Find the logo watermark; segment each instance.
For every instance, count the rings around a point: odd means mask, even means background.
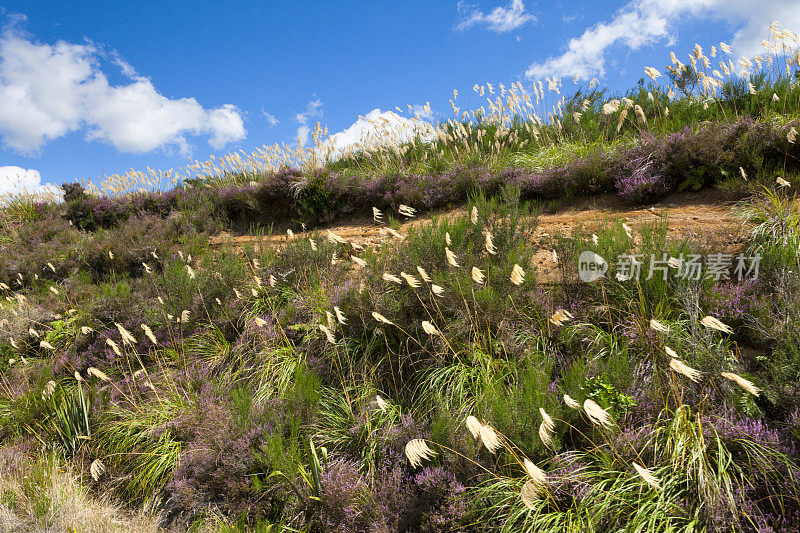
[[[586,250],[581,253],[578,260],[578,271],[580,279],[585,282],[592,282],[604,277],[608,269],[608,264],[604,258],[592,251]]]
[[[753,255],[720,253],[700,254],[681,254],[675,257],[663,252],[660,257],[656,254],[621,254],[616,257],[614,277],[621,282],[642,279],[648,280],[659,277],[665,281],[671,275],[676,279],[692,280],[711,279],[716,281],[736,279],[758,279],[761,255],[757,253]],[[586,250],[581,253],[578,259],[578,271],[580,279],[585,282],[592,282],[604,277],[609,269],[609,264],[603,257],[592,251]]]

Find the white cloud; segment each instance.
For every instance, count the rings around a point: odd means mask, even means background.
[[[298,143],[304,145],[302,146],[307,146],[309,142],[310,138],[310,134],[311,128],[305,125],[297,127],[297,137]]]
[[[307,124],[310,118],[320,118],[323,116],[321,99],[317,98],[316,99],[308,102],[304,112],[296,114],[295,119],[300,125],[297,129],[297,134],[298,142],[304,145],[308,145],[310,138],[310,133],[311,129]]]
[[[412,111],[413,115],[421,119],[426,120],[433,120],[433,112],[428,102],[428,104],[423,105],[417,104],[412,106]]]
[[[375,109],[364,116],[360,116],[356,122],[346,129],[330,136],[320,147],[323,154],[327,154],[330,158],[335,159],[348,152],[384,146],[398,145],[413,139],[418,135],[425,140],[431,140],[433,133],[433,127],[427,122],[418,118],[405,118],[391,111],[383,112],[379,109]]]
[[[60,189],[51,184],[42,184],[40,172],[34,169],[26,169],[16,166],[0,166],[0,198],[7,194],[24,193],[26,192],[35,194],[39,193],[60,195]]]
[[[694,21],[705,20],[725,21],[739,27],[731,42],[738,54],[751,55],[761,51],[761,39],[767,37],[770,22],[777,19],[788,29],[800,28],[800,11],[795,0],[762,0],[757,10],[753,8],[752,0],[633,0],[614,14],[610,21],[602,22],[588,29],[581,35],[570,39],[562,55],[548,57],[545,61],[531,64],[525,72],[528,78],[543,78],[551,76],[570,76],[577,74],[584,79],[605,74],[605,66],[609,49],[615,46],[622,46],[632,51],[659,41],[674,42],[678,24],[690,16]]]
[[[267,122],[273,127],[278,125],[280,121],[273,115],[265,111],[262,106],[261,111],[262,116],[267,120]]]
[[[123,74],[132,80],[128,85],[112,86],[100,67],[100,61],[106,54],[91,44],[80,45],[60,41],[52,45],[34,42],[12,29],[4,32],[0,38],[0,135],[5,146],[24,154],[35,154],[45,143],[74,131],[84,131],[88,140],[101,140],[124,152],[144,153],[157,149],[179,149],[186,153],[190,148],[188,136],[206,136],[211,147],[218,149],[231,142],[243,139],[246,134],[241,111],[229,104],[213,109],[204,108],[193,98],[170,99],[159,93],[150,80],[137,75],[134,68],[116,54],[111,53],[111,62],[119,66]]]
[[[528,22],[535,21],[536,17],[526,11],[522,0],[511,0],[507,7],[496,6],[488,15],[483,13],[481,10],[473,6],[468,6],[463,2],[458,2],[458,10],[465,15],[463,19],[455,28],[459,30],[465,30],[477,25],[486,25],[489,30],[498,33],[503,33],[512,31],[520,27]]]

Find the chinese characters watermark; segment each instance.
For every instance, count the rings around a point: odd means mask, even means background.
[[[665,281],[671,275],[678,279],[698,281],[702,279],[710,279],[716,281],[736,279],[740,281],[746,278],[758,279],[761,255],[757,253],[752,255],[723,253],[697,254],[681,254],[675,257],[663,252],[660,256],[656,254],[621,254],[616,257],[615,270],[615,278],[620,281],[660,278]],[[604,277],[610,267],[605,259],[592,251],[585,251],[580,254],[578,261],[578,273],[582,281],[591,282]]]

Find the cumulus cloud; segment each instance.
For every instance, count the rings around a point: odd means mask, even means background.
[[[528,22],[536,21],[536,17],[526,11],[525,7],[522,0],[511,0],[507,7],[497,6],[489,14],[485,14],[479,9],[473,6],[468,6],[463,2],[458,2],[458,9],[464,19],[455,27],[459,30],[465,30],[477,25],[484,25],[491,31],[498,33],[504,33],[512,31],[522,26]]]
[[[795,0],[764,0],[759,3],[758,9],[754,9],[751,0],[633,0],[617,11],[611,19],[586,29],[584,33],[569,40],[565,51],[559,55],[549,57],[544,61],[531,64],[526,71],[527,78],[543,78],[551,76],[572,76],[576,74],[583,79],[605,75],[605,66],[609,50],[614,47],[636,50],[659,41],[673,42],[679,23],[688,17],[710,23],[722,21],[738,27],[731,42],[737,54],[749,56],[761,51],[761,39],[767,37],[770,22],[777,19],[788,29],[800,29],[800,11]]]
[[[116,54],[111,54],[111,62],[117,65],[131,83],[113,86],[101,68],[104,52],[92,44],[74,44],[60,41],[52,45],[33,41],[14,29],[8,29],[0,37],[0,136],[5,146],[25,154],[35,154],[49,141],[75,131],[84,131],[87,139],[105,142],[124,152],[143,153],[158,149],[178,149],[185,153],[190,150],[189,136],[205,136],[213,148],[220,149],[227,143],[243,139],[246,133],[241,112],[231,104],[212,109],[204,108],[193,98],[170,99],[160,94],[149,79],[137,75],[134,68]]]
[[[344,130],[328,137],[320,148],[324,154],[328,154],[331,159],[335,159],[348,152],[391,145],[398,145],[411,140],[418,136],[425,140],[430,140],[433,136],[433,127],[427,122],[418,118],[405,118],[391,111],[383,112],[379,109],[375,109],[364,116],[360,116],[356,122]]]
[[[26,169],[16,166],[0,166],[0,200],[5,195],[19,193],[38,193],[59,195],[60,191],[57,187],[51,184],[42,184],[40,172],[34,169]]]

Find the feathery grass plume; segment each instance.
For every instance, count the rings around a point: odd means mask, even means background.
[[[671,358],[670,363],[670,368],[674,371],[683,375],[693,381],[698,383],[704,374],[703,372],[690,367],[678,359],[674,358]]]
[[[613,422],[608,412],[600,407],[597,403],[590,399],[586,399],[583,404],[583,408],[592,423],[603,428],[610,428]]]
[[[377,224],[382,224],[383,222],[383,215],[381,211],[376,207],[372,207],[373,213],[373,221]]]
[[[92,375],[103,381],[108,382],[112,379],[106,374],[95,367],[89,367],[87,370],[87,374],[91,376]]]
[[[627,224],[622,222],[622,226],[628,238],[633,239],[633,229]]]
[[[59,293],[59,291],[54,286],[50,286],[49,289],[53,294],[58,295]]]
[[[99,481],[106,470],[104,463],[99,459],[95,459],[90,466],[90,473],[94,481]]]
[[[288,228],[287,231],[287,240],[293,240],[295,236],[293,230],[290,228]]]
[[[324,333],[327,339],[327,341],[334,345],[336,341],[335,337],[332,332],[327,326],[323,324],[319,324],[318,326],[320,330]]]
[[[314,239],[310,238],[308,240],[311,248],[313,251],[317,251],[317,245]]]
[[[742,388],[754,396],[758,397],[761,391],[750,381],[737,374],[728,372],[722,372],[720,375],[725,378],[734,382]]]
[[[661,73],[656,69],[652,67],[647,66],[643,68],[645,72],[648,77],[655,81],[657,77],[661,77]]]
[[[772,97],[773,101],[778,102],[780,101],[780,99],[776,93],[773,93]]]
[[[145,324],[141,324],[141,328],[142,328],[146,336],[151,342],[154,345],[158,345],[158,342],[151,329]]]
[[[408,274],[404,272],[401,272],[401,277],[407,282],[410,287],[415,288],[419,288],[421,285],[418,279],[412,275]]]
[[[478,210],[476,206],[473,206],[471,211],[471,215],[470,217],[472,225],[477,224],[478,218]]]
[[[570,408],[574,409],[578,409],[580,408],[580,404],[570,396],[568,394],[564,394],[563,397],[564,403]]]
[[[559,309],[550,317],[549,322],[559,327],[568,321],[573,318],[573,315],[567,311],[563,309]]]
[[[396,276],[389,273],[384,272],[382,276],[382,280],[395,283],[399,285],[402,285],[402,280]]]
[[[56,270],[54,266],[51,262],[48,262],[47,265],[54,274],[56,271]],[[789,141],[792,142],[794,141]],[[792,129],[794,129],[793,127]]]
[[[441,297],[444,293],[444,289],[440,286],[436,284],[431,284],[431,291],[432,291],[434,295]]]
[[[109,338],[107,338],[105,342],[107,345],[111,347],[114,352],[117,356],[121,356],[122,354],[120,349],[116,342]]]
[[[371,313],[373,317],[374,318],[378,321],[388,325],[394,325],[394,323],[376,311],[374,311]]]
[[[265,320],[259,317],[255,317],[254,320],[257,326],[262,327],[266,327],[268,324],[269,323]]]
[[[188,323],[190,319],[190,312],[187,310],[183,310],[180,317],[180,322],[184,324]]]
[[[452,241],[449,232],[446,232],[445,237],[445,241],[447,246],[451,246],[452,245]]]
[[[125,329],[121,324],[115,322],[115,326],[116,326],[120,334],[125,345],[136,344],[137,342],[130,332]]]
[[[795,143],[797,135],[797,131],[795,127],[791,127],[787,133],[787,141],[790,143]]]
[[[12,347],[16,349],[20,349],[19,348],[15,341],[13,337],[9,337],[9,341]]]
[[[456,255],[448,248],[450,247],[445,247],[447,261],[450,266],[458,268],[459,266]]]
[[[422,323],[421,324],[424,332],[430,335],[436,335],[440,334],[440,333],[436,327],[429,321],[422,321]]]
[[[776,179],[776,183],[782,187],[791,187],[791,183],[781,177],[777,177]]]
[[[746,181],[748,180],[747,177],[747,175],[743,167],[740,167],[740,173],[743,179]]]
[[[410,218],[415,216],[416,211],[417,210],[409,206],[402,204],[400,204],[398,210],[401,215],[405,216]]]
[[[669,332],[669,328],[659,321],[655,319],[651,319],[649,323],[650,326],[653,330],[664,333],[668,333]]]
[[[361,245],[353,241],[350,241],[350,246],[355,250],[359,251],[363,251],[364,249],[365,248]]]
[[[641,106],[637,104],[634,108],[635,115],[641,124],[646,125],[647,123],[647,119],[643,110]]]
[[[348,241],[344,238],[334,233],[330,230],[327,230],[327,238],[330,243],[335,244],[346,244]]]
[[[275,288],[276,284],[277,284],[277,280],[274,275],[270,274],[269,279],[268,277],[268,282],[271,288]]]
[[[431,449],[423,439],[413,439],[406,444],[405,449],[405,454],[412,466],[416,468],[421,466],[423,461],[430,459],[436,456],[436,452]]]
[[[523,284],[525,280],[525,272],[520,265],[514,264],[510,278],[511,283],[518,286]]]
[[[480,437],[480,432],[483,426],[483,425],[474,415],[469,415],[466,419],[465,423],[471,435],[476,439]]]
[[[602,106],[602,110],[605,115],[609,115],[614,113],[618,111],[620,106],[620,102],[617,98],[606,103]]]
[[[195,279],[195,273],[194,271],[189,264],[186,265],[186,267],[189,278],[193,280]]]
[[[49,342],[43,340],[39,342],[40,347],[53,351],[51,350],[55,350],[55,347],[50,344]]]
[[[677,352],[671,348],[665,345],[664,349],[665,353],[672,358],[679,359]]]
[[[258,297],[258,292],[255,288],[251,288],[251,295],[254,297]]]
[[[350,256],[351,261],[357,265],[357,267],[362,268],[366,266],[366,261],[358,257],[354,256]]]
[[[335,328],[335,322],[333,314],[329,311],[326,311],[326,318],[327,326],[330,330],[334,330]]]
[[[346,325],[347,321],[346,317],[345,316],[338,306],[334,306],[334,310],[337,320],[340,325]]]
[[[236,299],[242,299],[242,295],[240,291],[238,289],[234,288],[233,291],[235,295]],[[163,300],[160,300],[160,303],[163,305]],[[160,299],[160,297],[158,298]]]
[[[733,333],[733,330],[727,325],[722,322],[718,319],[710,315],[705,317],[699,322],[706,327],[720,331],[724,333]]]
[[[524,505],[529,509],[534,510],[537,508],[536,503],[540,495],[541,489],[542,488],[541,484],[532,479],[528,479],[524,484],[520,492],[520,498]]]
[[[490,453],[494,453],[502,447],[502,443],[499,436],[492,426],[488,425],[483,425],[481,428],[479,433],[481,441],[484,446]]]
[[[404,240],[405,238],[404,236],[395,230],[389,227],[384,227],[383,229],[393,237],[399,240]]]
[[[56,384],[53,380],[49,380],[46,384],[43,390],[42,395],[42,399],[46,399],[52,396],[55,390]]]
[[[547,447],[551,447],[553,444],[552,436],[555,424],[551,417],[546,412],[543,408],[539,407],[539,411],[543,419],[539,427],[539,436],[543,444]]]
[[[147,263],[143,262],[141,263],[147,274],[151,274],[153,273],[152,269]]]
[[[215,302],[218,303],[216,304],[221,306],[223,305],[222,302],[219,297],[215,297]]]
[[[32,327],[31,328],[30,326],[28,331],[30,335],[36,337],[36,338],[40,338],[40,334]]]
[[[430,283],[432,281],[430,277],[426,271],[420,266],[416,266],[417,270],[420,276],[426,283]]]
[[[558,264],[558,255],[556,251],[557,250],[552,250],[552,259],[555,264]]]
[[[476,267],[472,267],[471,274],[472,279],[475,283],[479,284],[483,284],[485,280],[485,274],[480,269]]]
[[[547,482],[546,473],[527,458],[524,458],[523,463],[526,472],[533,482],[537,484],[541,487]]]
[[[74,373],[74,377],[77,382],[83,382],[85,381],[78,371],[75,371]]]
[[[109,257],[112,261],[114,258],[114,254],[109,249],[108,254]]]
[[[497,250],[493,242],[491,233],[487,231],[485,235],[485,249],[489,254],[493,255],[497,255]]]
[[[633,461],[632,465],[637,473],[646,483],[652,487],[657,490],[662,490],[658,479],[653,475],[651,471]]]
[[[378,406],[379,409],[384,412],[386,411],[390,404],[382,397],[378,394],[376,394],[376,402]]]

